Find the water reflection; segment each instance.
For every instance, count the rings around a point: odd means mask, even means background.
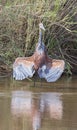
[[[28,118],[33,129],[34,130],[38,130],[41,126],[43,117],[44,118],[48,118],[56,120],[61,120],[62,118],[63,111],[63,107],[61,97],[62,94],[60,93],[54,93],[50,92],[46,93],[40,92],[42,93],[33,93],[29,91],[14,91],[12,92],[11,107],[11,112],[13,116],[13,118],[18,119],[18,118],[22,118],[26,120]]]
[[[47,83],[42,81],[42,86],[40,86],[40,82],[36,82],[36,87],[34,87],[32,86],[32,82],[22,81],[24,82],[16,82],[9,79],[0,79],[0,130],[38,130],[36,129],[43,130],[77,130],[77,76],[75,76],[71,79],[68,79],[64,77],[57,82],[50,84],[52,83]]]

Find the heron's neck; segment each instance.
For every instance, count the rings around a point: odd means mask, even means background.
[[[38,43],[36,49],[36,51],[40,54],[41,54],[45,51],[45,47],[42,40],[42,31],[43,30],[39,29],[39,36]]]
[[[43,30],[39,29],[39,36],[38,45],[41,46],[42,44],[42,31]]]
[[[36,51],[40,54],[42,54],[42,53],[46,52],[46,49],[44,44],[42,40],[42,31],[43,30],[39,29],[39,36],[38,43],[36,47]]]

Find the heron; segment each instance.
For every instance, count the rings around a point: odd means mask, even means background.
[[[35,50],[32,56],[28,57],[20,57],[16,58],[14,63],[13,66],[13,78],[17,80],[22,80],[24,79],[33,77],[33,75],[37,72],[40,78],[44,78],[47,82],[54,82],[59,79],[64,71],[65,65],[65,64],[64,60],[58,59],[53,59],[48,56],[47,50],[45,44],[44,45],[43,40],[42,31],[46,31],[45,30],[43,23],[40,23],[39,26],[39,34],[38,43],[36,45]]]

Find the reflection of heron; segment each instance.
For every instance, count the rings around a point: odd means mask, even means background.
[[[62,94],[63,93],[57,93],[53,92],[55,93],[45,93],[41,94],[40,106],[42,107],[40,107],[42,112],[47,108],[47,111],[49,111],[49,114],[51,119],[55,119],[59,120],[62,119],[63,110],[63,106],[61,98]]]
[[[56,120],[60,120],[62,119],[63,111],[63,104],[61,99],[62,93],[48,93],[50,92],[44,93],[40,93],[40,95],[37,94],[37,97],[39,98],[35,98],[35,94],[31,93],[33,92],[25,91],[26,92],[22,91],[13,91],[12,94],[11,106],[11,110],[13,117],[17,118],[18,120],[20,116],[22,119],[26,121],[26,119],[29,120],[29,118],[32,125],[32,130],[37,130],[41,127],[42,121],[42,119],[46,119],[47,118],[47,114],[48,114],[48,118]],[[23,118],[25,117],[25,119]],[[15,123],[16,125],[16,122]]]
[[[63,60],[57,60],[49,58],[47,54],[46,48],[42,40],[42,30],[46,30],[45,29],[42,23],[40,23],[39,26],[39,39],[37,44],[36,47],[34,54],[30,57],[20,57],[16,59],[13,65],[13,77],[17,80],[22,80],[26,78],[31,77],[33,76],[35,72],[38,72],[39,77],[41,78],[45,78],[47,81],[48,82],[53,82],[55,81],[60,77],[64,70],[64,66],[65,64]]]

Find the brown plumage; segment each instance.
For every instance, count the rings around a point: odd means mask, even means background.
[[[46,48],[43,42],[42,41],[42,30],[45,30],[43,25],[41,22],[39,25],[39,37],[38,44],[36,46],[34,54],[30,57],[20,57],[16,59],[13,65],[13,77],[17,80],[22,80],[29,77],[32,77],[36,71],[37,71],[40,78],[44,78],[48,81],[46,82],[53,82],[57,80],[61,75],[63,73],[65,64],[63,60],[60,60],[52,59],[49,57],[48,56]]]

